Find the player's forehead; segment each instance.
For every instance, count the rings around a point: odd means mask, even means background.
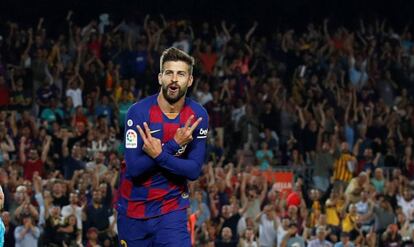
[[[163,69],[164,73],[166,71],[178,72],[181,71],[188,72],[189,70],[189,65],[183,61],[165,61],[163,65]]]

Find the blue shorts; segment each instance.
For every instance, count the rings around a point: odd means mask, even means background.
[[[187,212],[185,209],[172,212],[158,217],[147,219],[137,219],[128,217],[124,215],[118,214],[117,222],[118,232],[118,237],[121,247],[187,247],[191,247],[191,242],[189,233],[187,227]]]

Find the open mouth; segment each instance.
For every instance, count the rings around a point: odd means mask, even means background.
[[[180,88],[176,85],[170,85],[168,88],[169,92],[172,93],[177,93],[179,89]]]

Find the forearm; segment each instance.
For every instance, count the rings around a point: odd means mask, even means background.
[[[20,215],[23,209],[24,205],[25,204],[22,204],[15,210],[14,215],[14,216],[17,221],[20,217]]]
[[[47,143],[43,146],[43,150],[41,155],[41,159],[44,163],[46,161],[48,153],[50,149],[51,139],[49,139],[45,142]]]
[[[163,150],[164,151],[169,154],[173,155],[177,152],[182,148],[174,139],[171,139],[171,140],[167,142],[162,146]]]
[[[9,143],[5,145],[4,151],[9,152],[14,152],[15,150],[14,144],[11,142],[9,142]]]
[[[39,228],[35,227],[32,227],[31,230],[32,235],[37,239],[37,237],[38,239],[40,235],[40,231]]]
[[[198,161],[191,159],[181,159],[169,154],[165,151],[162,151],[160,155],[155,158],[155,159],[159,166],[160,166],[166,169],[172,173],[178,175],[186,177],[191,180],[195,180],[199,177],[201,170],[202,163]]]
[[[22,143],[21,143],[19,151],[19,157],[20,161],[22,164],[25,163],[26,160],[26,156],[24,151],[25,147],[26,146]]]
[[[16,234],[15,238],[16,237],[17,242],[20,242],[24,237],[27,233],[29,231],[25,228],[22,230],[17,234]]]
[[[256,215],[255,219],[254,219],[256,223],[259,223],[260,221],[260,219],[263,213],[263,211],[261,212],[257,215]]]
[[[132,152],[130,151],[126,151],[125,153],[126,173],[132,176],[133,177],[139,176],[150,170],[156,166],[154,159],[153,159],[144,153],[143,152],[137,153]]]
[[[174,155],[170,154],[164,149],[155,159],[158,165],[169,171],[174,174],[185,177],[191,180],[194,180],[198,178],[201,172],[201,168],[205,157],[207,135],[208,131],[208,116],[203,114],[198,120],[199,126],[194,130],[193,136],[192,141],[186,145],[180,148]],[[168,145],[177,146],[175,140],[171,140]],[[181,157],[176,157],[176,155]],[[194,134],[195,133],[200,133],[198,134]],[[178,143],[181,143],[179,140]]]
[[[37,210],[33,205],[29,205],[29,209],[30,213],[33,217],[37,219],[39,216],[39,214]]]
[[[60,227],[58,230],[58,232],[69,233],[73,232],[72,231],[70,228],[70,226],[66,226],[68,227]]]
[[[41,193],[37,192],[35,195],[36,202],[38,203],[39,207],[39,225],[43,225],[45,222],[45,205],[43,197]]]

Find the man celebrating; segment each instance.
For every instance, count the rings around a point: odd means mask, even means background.
[[[160,71],[158,78],[161,89],[159,94],[148,97],[136,103],[129,108],[126,119],[125,130],[125,163],[122,167],[120,186],[120,197],[118,203],[118,232],[121,246],[178,246],[183,247],[192,246],[187,228],[187,215],[186,210],[189,206],[189,197],[187,183],[187,179],[194,180],[199,177],[204,159],[208,128],[208,116],[206,111],[202,106],[190,99],[185,97],[188,87],[192,85],[193,79],[192,72],[194,64],[194,59],[183,51],[175,48],[169,48],[164,51],[160,60]]]

